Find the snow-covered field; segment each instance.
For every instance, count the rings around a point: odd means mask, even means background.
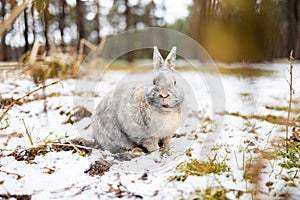
[[[196,198],[227,199],[300,199],[299,164],[288,169],[279,165],[287,160],[279,157],[276,152],[284,149],[282,140],[285,136],[285,126],[266,120],[266,116],[287,116],[287,112],[274,108],[287,107],[289,91],[288,86],[288,63],[251,65],[247,67],[248,75],[239,71],[239,65],[230,65],[220,74],[209,74],[208,72],[180,71],[180,74],[188,84],[187,93],[192,94],[193,106],[193,113],[187,113],[187,125],[180,129],[172,140],[171,148],[168,153],[155,152],[151,154],[146,154],[128,161],[118,161],[109,153],[95,149],[83,156],[79,146],[70,142],[75,138],[81,137],[91,139],[90,115],[87,115],[76,123],[66,123],[76,119],[74,106],[83,106],[91,112],[107,92],[124,79],[125,71],[109,71],[101,81],[84,78],[78,80],[72,79],[62,80],[60,84],[55,84],[25,98],[11,108],[0,124],[0,198],[33,199],[105,199],[117,198],[132,199],[192,199]],[[0,115],[9,106],[9,97],[16,99],[39,87],[28,76],[12,70],[0,70]],[[181,163],[194,160],[205,162],[209,161],[225,164],[226,168],[217,173],[210,173],[198,176],[192,175],[179,179],[185,174],[176,167]],[[294,87],[295,91],[293,108],[299,111],[300,83],[300,65],[296,64],[294,68]],[[95,162],[105,160],[113,165],[102,175],[90,176],[87,172]],[[224,98],[215,94],[210,85],[206,82],[205,77],[220,77],[224,91]],[[216,102],[224,103],[224,112],[216,114]],[[147,73],[135,74],[130,78],[149,77]],[[293,112],[292,116],[299,124],[299,112]],[[50,144],[61,145],[58,151],[54,151]],[[28,149],[35,149],[35,156],[30,157]],[[74,151],[66,151],[61,147],[63,146],[72,147]],[[17,159],[16,155],[23,157],[28,159]],[[55,82],[51,78],[47,83]],[[42,98],[45,92],[47,99]],[[299,151],[295,154],[299,158]]]

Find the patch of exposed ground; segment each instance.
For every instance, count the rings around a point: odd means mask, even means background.
[[[84,172],[88,174],[91,176],[102,176],[105,172],[109,171],[110,168],[112,164],[102,159],[100,160],[94,161],[96,162],[92,164],[89,169],[88,169]]]

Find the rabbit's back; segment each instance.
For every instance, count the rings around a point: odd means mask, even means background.
[[[111,91],[105,96],[97,107],[93,116],[92,117],[93,135],[95,140],[96,140],[103,150],[107,150],[111,152],[119,152],[131,148],[130,142],[127,138],[122,135],[124,135],[119,127],[118,122],[115,115],[115,108],[114,101],[112,100],[114,95],[114,91]]]
[[[137,82],[133,83],[129,83],[123,84],[117,87],[113,90],[108,93],[102,100],[97,107],[95,112],[92,118],[92,123],[94,132],[93,134],[95,139],[100,145],[104,150],[108,150],[112,152],[120,152],[126,150],[130,150],[138,145],[136,141],[132,140],[132,138],[139,138],[144,136],[146,119],[149,119],[146,115],[147,111],[147,106],[143,105],[142,84]]]

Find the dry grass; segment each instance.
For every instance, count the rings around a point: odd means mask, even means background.
[[[244,115],[238,112],[226,112],[224,113],[218,113],[221,115],[229,115],[233,116],[240,117],[246,120],[250,119],[254,119],[264,121],[266,121],[273,124],[286,125],[287,125],[287,119],[285,117],[272,115],[268,114],[269,115]],[[289,126],[296,126],[297,120],[298,119],[290,119],[288,123]]]
[[[90,155],[91,151],[92,153],[92,148],[89,147],[93,145],[92,143],[81,138],[76,138],[74,139],[65,141],[65,142],[59,140],[55,141],[49,141],[45,143],[42,143],[30,148],[26,149],[17,149],[8,156],[14,156],[16,160],[21,161],[26,161],[30,163],[34,160],[36,156],[44,155],[50,152],[57,151],[55,152],[64,151],[72,151],[73,153],[77,152],[80,156],[85,156]]]

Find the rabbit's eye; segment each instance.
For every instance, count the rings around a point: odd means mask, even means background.
[[[176,79],[174,82],[174,85],[176,85]]]
[[[153,80],[153,85],[157,84],[156,83],[156,80]]]

